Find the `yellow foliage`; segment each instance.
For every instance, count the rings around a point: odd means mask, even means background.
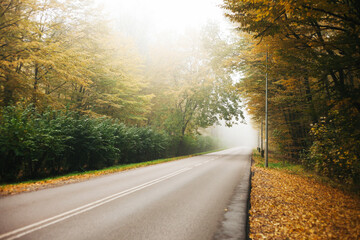
[[[254,240],[259,239],[359,239],[360,233],[360,199],[346,194],[336,189],[321,184],[312,179],[282,172],[278,170],[253,167],[254,175],[252,183],[250,219],[250,238]]]

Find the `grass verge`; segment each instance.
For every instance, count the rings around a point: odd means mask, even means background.
[[[313,176],[314,174],[309,172],[305,170],[303,166],[299,164],[287,163],[289,162],[282,161],[269,155],[268,164],[268,168],[271,169],[275,169],[283,171],[294,174],[304,175],[309,176]],[[253,159],[255,163],[255,166],[263,168],[265,167],[264,160],[256,150],[254,150],[253,153]]]
[[[95,170],[82,172],[77,172],[64,175],[37,180],[33,180],[22,182],[10,184],[6,184],[0,185],[0,196],[12,195],[20,193],[25,192],[35,191],[47,188],[83,181],[92,178],[113,173],[129,170],[137,168],[149,166],[182,159],[197,156],[215,152],[221,150],[210,151],[183,156],[170,158],[154,160],[145,162],[126,164],[114,166],[99,170]]]

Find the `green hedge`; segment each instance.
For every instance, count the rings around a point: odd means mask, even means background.
[[[2,109],[0,117],[0,182],[8,182],[46,177],[72,172],[98,169],[119,164],[140,162],[174,156],[178,153],[189,154],[213,149],[215,145],[211,139],[206,137],[186,137],[182,140],[178,137],[170,136],[163,132],[156,131],[148,127],[130,127],[110,119],[102,118],[93,118],[69,111],[47,110],[42,113],[36,112],[33,107],[10,106]]]

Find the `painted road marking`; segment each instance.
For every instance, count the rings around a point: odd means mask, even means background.
[[[0,235],[0,239],[4,239],[11,240],[16,239],[36,231],[57,223],[95,208],[125,196],[166,180],[188,171],[194,168],[215,160],[215,159],[205,161],[196,164],[192,167],[187,167],[148,182],[129,189],[123,191],[90,203],[49,218],[26,226]]]
[[[126,190],[101,199],[85,205],[63,213],[47,219],[38,222],[18,229],[12,231],[4,234],[0,235],[0,239],[5,239],[9,240],[16,239],[33,232],[54,224],[62,221],[69,218],[88,211],[112,201],[143,189],[171,178],[188,171],[193,168],[184,168],[177,171],[156,179],[148,182]]]

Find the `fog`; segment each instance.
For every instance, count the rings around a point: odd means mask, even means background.
[[[119,30],[124,35],[131,38],[137,43],[138,49],[142,54],[146,55],[152,46],[163,39],[177,39],[183,34],[190,31],[199,30],[209,22],[215,22],[220,25],[222,29],[228,30],[232,27],[228,20],[223,16],[223,11],[220,7],[222,0],[145,0],[94,0],[99,9],[106,13],[107,18],[114,23],[115,29]]]
[[[126,16],[128,21],[133,21],[135,20],[144,23],[151,28],[151,32],[154,34],[161,32],[162,33],[169,31],[181,32],[190,27],[200,27],[210,20],[221,22],[225,19],[220,8],[218,6],[223,2],[219,0],[150,0],[96,0],[94,1],[106,11],[110,18],[119,19],[126,21],[123,17]]]
[[[251,148],[256,148],[258,145],[258,133],[249,122],[249,116],[245,116],[247,123],[239,123],[231,127],[227,127],[222,124],[221,126],[216,126],[212,128],[212,133],[220,142],[221,146],[226,147],[232,147],[243,146]]]
[[[137,45],[139,51],[146,55],[152,45],[158,44],[159,40],[170,39],[181,35],[190,30],[199,30],[209,22],[216,22],[219,26],[222,33],[229,34],[234,27],[224,18],[223,11],[220,7],[222,0],[130,0],[94,0],[98,7],[102,9],[113,22],[115,28],[125,35],[131,38]],[[247,124],[241,123],[230,128],[223,126],[215,126],[210,129],[211,134],[218,138],[224,146],[228,147],[241,146],[245,146],[253,148],[257,146],[258,132],[254,130],[250,123],[250,117],[246,115],[246,120]],[[241,74],[237,73],[232,77],[238,81],[241,79]]]

